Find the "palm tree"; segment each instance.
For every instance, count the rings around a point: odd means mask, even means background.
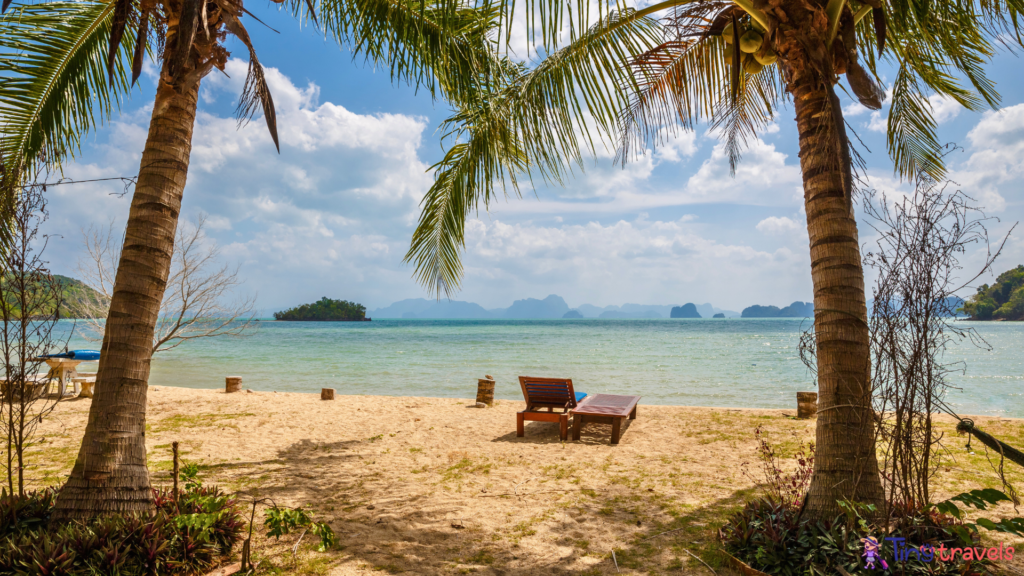
[[[995,51],[993,41],[1021,43],[1018,24],[1023,6],[1018,0],[984,2],[954,1],[809,0],[801,3],[776,0],[667,0],[637,12],[608,13],[585,34],[571,36],[570,43],[502,87],[483,107],[465,108],[449,120],[449,134],[459,138],[437,169],[406,259],[415,264],[417,279],[440,296],[459,287],[465,218],[474,209],[493,200],[499,183],[518,194],[516,175],[533,174],[558,182],[581,156],[576,134],[587,129],[580,109],[589,109],[603,135],[617,140],[623,162],[655,141],[665,127],[690,128],[706,121],[724,137],[734,170],[745,141],[774,120],[784,100],[792,98],[798,129],[814,292],[819,398],[814,475],[804,510],[813,518],[833,517],[842,498],[878,504],[883,498],[875,450],[865,288],[853,202],[855,163],[835,86],[843,76],[860,104],[879,110],[883,93],[876,81],[880,62],[896,70],[888,121],[888,149],[902,178],[923,172],[939,178],[944,170],[926,94],[940,94],[974,110],[998,103],[998,94],[982,68]],[[618,62],[628,73],[617,76],[605,61],[587,62],[583,56],[615,35],[644,43],[648,36],[635,23],[655,13],[664,16],[664,37]],[[544,3],[535,33],[543,46],[551,46],[565,22],[557,4]]]
[[[151,36],[160,42],[160,74],[151,122],[132,201],[103,340],[95,395],[77,461],[56,505],[57,518],[89,517],[108,512],[146,512],[153,508],[144,441],[147,386],[152,348],[152,338],[169,272],[176,228],[186,179],[200,82],[213,68],[223,69],[229,55],[223,45],[229,33],[239,39],[249,52],[249,73],[237,110],[241,122],[261,110],[273,141],[278,145],[274,106],[259,60],[241,19],[246,12],[242,0],[114,0],[89,3],[89,11],[77,3],[43,4],[15,9],[3,19],[4,43],[18,48],[5,54],[9,66],[31,90],[19,92],[9,76],[0,89],[0,106],[24,112],[4,126],[4,162],[10,182],[28,166],[52,166],[75,150],[81,129],[90,127],[96,113],[91,96],[109,99],[124,92],[138,78]],[[485,34],[492,26],[492,10],[474,10],[455,0],[323,0],[318,24],[311,0],[293,0],[286,7],[297,16],[311,19],[327,33],[374,63],[389,66],[394,80],[414,83],[455,101],[467,101],[490,71],[492,60]],[[79,98],[63,108],[59,99],[70,91],[60,88],[71,81]],[[25,142],[8,144],[7,134],[20,134]],[[17,24],[26,13],[36,17],[31,24]],[[120,92],[109,92],[104,77]]]

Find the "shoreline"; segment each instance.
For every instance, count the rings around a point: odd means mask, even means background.
[[[792,414],[794,420],[797,408],[795,394],[792,408],[781,408],[746,406],[713,406],[678,404],[645,404],[641,395],[640,406],[694,410],[726,411],[737,412]],[[271,394],[309,396],[320,400],[320,392],[282,391],[273,391],[250,389],[243,382],[243,387],[240,392],[226,393],[223,387],[206,387],[202,388],[161,384],[149,384],[149,391],[163,389],[203,391],[225,394]],[[359,393],[347,394],[334,387],[336,400],[346,398],[382,398],[420,400],[441,400],[464,401],[470,408],[476,402],[475,397],[443,396],[423,396]],[[1020,421],[1024,424],[1024,417],[1003,416],[987,414],[974,414],[964,413],[959,416],[982,420],[1011,421]],[[495,402],[525,404],[523,399],[500,397],[496,395]],[[946,417],[953,421],[952,417],[943,412],[934,412],[933,416]],[[596,392],[612,394],[614,392]],[[805,421],[814,422],[813,418]]]

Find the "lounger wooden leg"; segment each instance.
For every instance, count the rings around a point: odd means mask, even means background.
[[[582,425],[583,417],[582,415],[573,415],[573,441],[579,441],[580,439],[581,429]]]
[[[620,431],[622,419],[621,417],[617,417],[613,419],[612,429],[611,444],[616,445],[619,443]]]
[[[524,414],[520,413],[517,413],[517,437],[524,437]]]
[[[629,416],[629,419],[636,419],[637,412],[637,408],[638,407],[634,406]]]
[[[568,414],[562,414],[559,420],[559,424],[560,430],[559,429],[560,437],[560,441],[566,441],[568,437]]]

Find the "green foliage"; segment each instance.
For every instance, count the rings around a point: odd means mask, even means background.
[[[100,299],[99,293],[85,285],[82,281],[55,274],[50,277],[52,281],[60,285],[60,305],[59,318],[85,318],[85,309],[82,304],[90,299],[94,301]],[[48,281],[44,279],[37,279],[29,289],[28,297],[37,296],[51,299],[52,293],[43,288]],[[41,304],[37,307],[42,315],[53,315],[53,302],[35,300]],[[20,307],[16,301],[12,301],[11,311],[16,315],[20,314]],[[11,279],[9,274],[0,280],[6,287]],[[14,294],[4,289],[4,293],[13,298]]]
[[[302,528],[312,533],[320,539],[318,551],[323,552],[332,547],[336,544],[336,537],[330,526],[325,523],[313,521],[312,514],[301,508],[284,508],[275,506],[266,511],[265,525],[268,529],[267,535],[277,538]]]
[[[1024,518],[1014,518],[1002,519],[997,522],[984,518],[977,519],[975,523],[965,521],[966,513],[957,506],[955,502],[984,511],[991,505],[996,505],[1000,502],[1009,502],[1013,501],[1000,490],[990,489],[975,490],[957,495],[945,501],[932,505],[936,511],[956,518],[961,521],[960,525],[953,527],[964,543],[970,543],[974,541],[974,535],[978,533],[979,526],[987,530],[1017,535],[1024,536]]]
[[[85,0],[73,2],[25,3],[13,6],[0,19],[0,79],[0,116],[4,123],[0,152],[6,174],[14,176],[6,184],[16,187],[20,185],[24,176],[56,167],[79,150],[83,136],[110,117],[113,111],[125,101],[130,92],[131,47],[134,43],[134,28],[129,27],[119,50],[114,54],[114,78],[109,82],[106,69],[108,44],[115,2]],[[5,197],[14,190],[0,191]]]
[[[404,261],[416,264],[415,276],[422,284],[440,295],[455,293],[463,273],[460,254],[465,242],[465,220],[475,211],[510,193],[520,195],[519,179],[539,177],[560,184],[575,166],[582,167],[582,152],[597,150],[589,129],[596,126],[606,138],[615,134],[619,111],[627,104],[618,82],[629,82],[621,69],[631,56],[658,45],[662,39],[655,21],[630,9],[607,14],[592,27],[580,22],[570,29],[569,44],[555,51],[532,69],[506,58],[493,65],[494,73],[476,98],[458,102],[456,113],[442,124],[443,137],[452,143],[443,159],[434,166],[435,181],[423,199],[421,216]]]
[[[768,21],[751,0],[722,3],[664,0],[638,10],[618,10],[620,2],[598,2],[598,24],[588,28],[595,15],[593,2],[552,0],[500,0],[482,5],[501,7],[497,38],[508,40],[513,22],[522,27],[523,19],[504,17],[509,9],[527,13],[526,33],[544,59],[529,67],[507,62],[495,67],[479,98],[457,102],[457,113],[445,122],[445,136],[453,142],[443,160],[434,166],[435,182],[423,200],[420,219],[404,261],[415,264],[415,276],[426,288],[449,296],[460,287],[466,218],[509,190],[520,196],[518,181],[538,178],[560,184],[575,166],[583,167],[583,153],[594,149],[591,132],[619,141],[619,157],[626,160],[663,141],[673,128],[694,129],[706,124],[723,138],[733,171],[746,143],[773,124],[788,95],[782,70],[786,63],[766,53],[758,54],[766,65],[746,67],[746,75],[730,69],[725,57],[730,48],[722,37],[721,17],[736,10],[741,21],[752,24]],[[974,111],[997,104],[999,96],[984,69],[1000,44],[1010,47],[1024,44],[1020,32],[1023,5],[1019,0],[976,3],[898,0],[886,3],[830,2],[831,28],[846,43],[855,43],[862,65],[847,62],[847,84],[858,94],[870,86],[878,99],[881,63],[898,69],[887,115],[888,149],[898,175],[909,179],[923,173],[940,180],[945,170],[930,97],[940,95]],[[824,149],[823,154],[839,156],[840,149]],[[814,43],[820,40],[807,36],[800,41]]]
[[[963,310],[975,320],[1024,320],[1024,264],[999,275],[992,286],[985,284],[977,289],[977,293],[969,298],[963,306]]]
[[[188,462],[185,462],[179,471],[179,476],[183,483],[184,487],[186,493],[193,493],[197,491],[202,487],[202,483],[198,476],[199,469],[197,464]]]
[[[886,532],[869,519],[877,517],[877,510],[872,506],[848,503],[841,503],[844,514],[825,522],[811,522],[800,516],[798,507],[777,504],[767,499],[760,499],[748,504],[743,510],[732,516],[720,532],[726,551],[755,568],[774,576],[833,576],[839,572],[838,565],[849,574],[862,574],[864,548],[861,539],[872,536],[882,543],[888,535],[906,538],[910,547],[924,545],[954,547],[960,545],[960,537],[956,529],[961,527],[960,521],[953,517],[927,508],[896,511],[890,521],[890,532]],[[949,561],[942,561],[937,556],[929,563],[911,555],[907,560],[895,560],[890,546],[881,550],[893,573],[917,576],[957,575],[980,576],[987,561],[964,561],[959,555]]]
[[[365,320],[365,306],[344,300],[334,300],[324,297],[320,301],[310,304],[306,304],[280,312],[274,313],[274,318],[278,320],[291,321],[356,321]]]
[[[194,482],[188,483],[176,502],[169,492],[153,491],[157,512],[151,516],[109,516],[91,520],[51,524],[50,519],[57,493],[52,489],[28,493],[25,497],[0,495],[0,574],[58,574],[72,576],[102,574],[118,574],[127,576],[161,574],[192,574],[205,571],[218,564],[240,539],[244,524],[234,499],[213,488],[205,487],[193,476]]]

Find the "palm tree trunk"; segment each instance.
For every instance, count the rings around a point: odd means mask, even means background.
[[[197,105],[198,84],[181,95],[164,82],[160,82],[135,192],[133,198],[105,330],[95,391],[81,448],[69,480],[60,492],[56,505],[55,519],[85,518],[107,513],[151,511],[154,506],[148,471],[145,441],[145,420],[153,336],[170,268],[177,222],[190,159],[191,141]]]
[[[869,335],[864,282],[857,227],[852,201],[845,192],[844,181],[850,176],[849,167],[840,160],[835,138],[837,127],[842,121],[841,112],[832,108],[830,94],[814,75],[806,73],[792,75],[789,89],[794,98],[798,129],[814,294],[818,381],[819,392],[814,470],[804,513],[815,519],[832,518],[840,512],[837,501],[845,499],[878,505],[884,501],[875,449],[874,416],[871,403]]]

